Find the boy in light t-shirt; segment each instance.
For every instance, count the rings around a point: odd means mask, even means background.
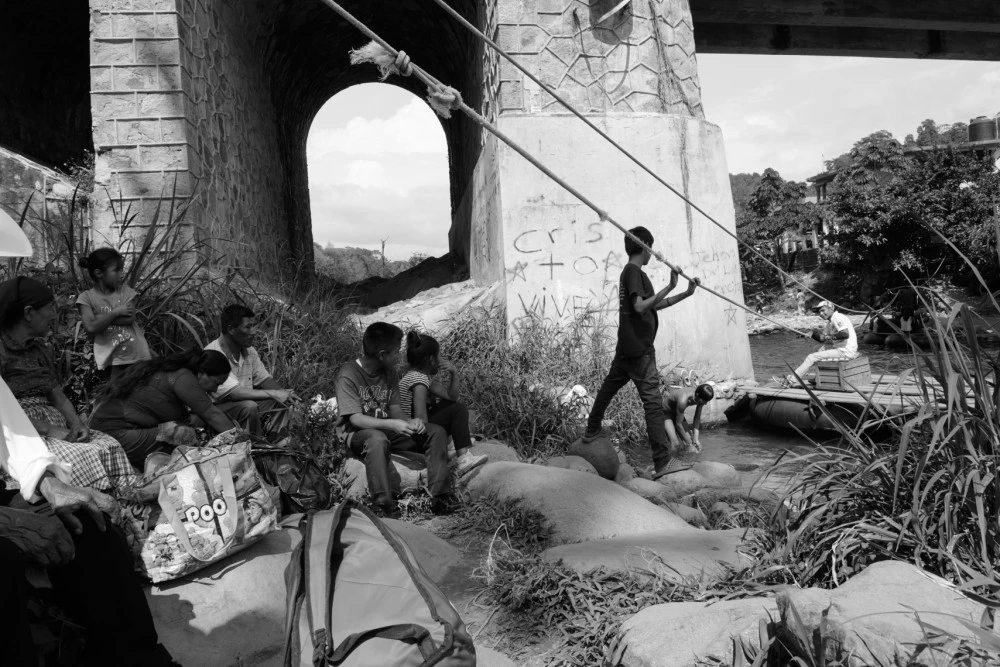
[[[788,375],[783,384],[790,385],[797,384],[796,375],[804,380],[806,375],[818,361],[849,360],[858,357],[858,345],[856,333],[852,324],[845,314],[836,312],[836,307],[830,301],[823,301],[818,306],[820,316],[827,321],[823,329],[814,330],[812,336],[816,341],[824,344],[815,352],[808,355],[803,362],[795,371],[795,375]]]

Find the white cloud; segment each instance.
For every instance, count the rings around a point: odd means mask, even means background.
[[[385,85],[368,87],[366,91],[355,91],[333,98],[317,116],[308,139],[307,150],[314,241],[322,245],[380,248],[381,239],[387,239],[386,254],[393,259],[405,259],[417,252],[438,256],[448,251],[447,237],[451,222],[447,149],[443,131],[437,117],[422,101],[399,89],[387,92]],[[369,118],[364,115],[375,111],[382,117]]]

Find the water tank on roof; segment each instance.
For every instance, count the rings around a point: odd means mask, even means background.
[[[996,120],[983,116],[970,120],[969,129],[969,142],[992,140],[996,140],[998,136],[997,125]]]

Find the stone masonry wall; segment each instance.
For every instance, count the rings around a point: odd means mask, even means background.
[[[217,267],[246,266],[278,268],[287,249],[276,156],[278,139],[276,120],[266,73],[254,43],[256,29],[241,6],[210,0],[91,0],[91,89],[98,190],[106,189],[111,196],[95,201],[95,242],[117,243],[125,210],[137,213],[129,228],[135,233],[144,233],[158,207],[163,223],[171,204],[188,210],[179,224],[184,236],[208,243]]]

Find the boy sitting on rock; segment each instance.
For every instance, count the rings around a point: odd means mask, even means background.
[[[456,506],[448,464],[448,436],[441,426],[424,422],[417,418],[405,419],[401,408],[397,370],[404,331],[394,325],[376,321],[365,330],[362,343],[363,355],[340,368],[336,382],[337,401],[347,443],[352,453],[364,460],[369,493],[384,515],[391,518],[399,518],[399,511],[392,494],[400,488],[400,477],[391,462],[390,455],[393,451],[417,451],[427,455],[427,486],[433,499],[431,509],[436,514],[450,513]]]

